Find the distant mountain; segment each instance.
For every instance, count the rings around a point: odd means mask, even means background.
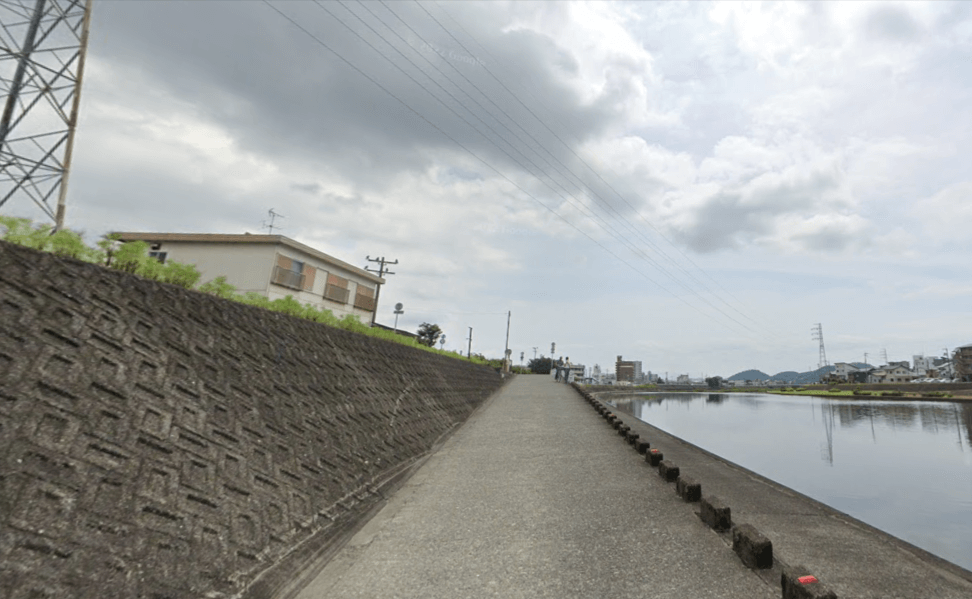
[[[771,377],[769,375],[761,371],[753,369],[740,372],[728,378],[727,380],[739,380],[743,381],[748,380],[767,380]]]
[[[771,376],[759,370],[752,369],[738,373],[728,378],[727,380],[745,381],[746,380],[772,380],[790,384],[802,385],[807,384],[819,383],[823,377],[837,369],[833,366],[826,366],[813,371],[806,372],[784,371]],[[854,363],[858,368],[868,366],[860,363]]]

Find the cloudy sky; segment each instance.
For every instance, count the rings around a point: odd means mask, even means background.
[[[393,302],[405,303],[404,327],[435,321],[447,332],[447,348],[464,348],[472,326],[474,351],[502,355],[508,310],[513,312],[509,344],[515,355],[549,354],[551,341],[574,362],[612,367],[617,354],[662,374],[727,375],[753,367],[769,372],[816,368],[819,358],[810,327],[822,323],[829,361],[902,360],[972,342],[972,3],[904,3],[346,2],[104,2],[95,2],[67,220],[91,239],[108,230],[257,233],[271,208],[284,215],[281,233],[363,267],[366,254],[400,260],[382,293],[379,320],[391,323]],[[4,211],[43,219],[26,201]]]

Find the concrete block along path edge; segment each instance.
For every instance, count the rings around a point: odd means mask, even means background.
[[[570,597],[740,599],[779,598],[780,590],[745,567],[720,536],[708,529],[665,481],[570,387],[552,382],[547,376],[519,376],[491,398],[390,498],[386,506],[358,532],[296,597],[300,599],[381,598],[561,598]]]

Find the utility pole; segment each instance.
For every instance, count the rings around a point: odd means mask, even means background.
[[[538,347],[533,347],[534,355],[534,359],[538,358],[537,357],[537,353]]]
[[[507,324],[506,337],[505,354],[509,354],[509,333],[510,329],[511,311],[508,311],[508,320]]]
[[[399,260],[391,261],[387,261],[383,256],[375,259],[371,259],[370,255],[365,258],[370,262],[374,262],[380,265],[378,270],[371,269],[366,264],[365,270],[369,272],[373,272],[377,273],[379,278],[383,278],[386,275],[397,274],[386,269],[386,265],[397,265]],[[372,317],[371,326],[374,327],[380,293],[381,283],[376,283],[376,291],[374,305],[372,312]]]
[[[27,7],[28,1],[0,2],[0,63],[17,62],[11,77],[9,68],[0,70],[0,87],[7,95],[0,122],[0,208],[13,197],[22,196],[29,199],[55,222],[55,230],[63,230],[66,210],[66,194],[79,108],[92,5],[92,0],[34,0],[32,10]],[[49,203],[54,197],[58,203],[54,208]]]
[[[868,352],[864,352],[864,361],[865,367],[868,363],[867,361],[868,359]]]
[[[473,332],[473,328],[469,327],[468,347],[467,354],[467,358],[471,360],[471,345]]]

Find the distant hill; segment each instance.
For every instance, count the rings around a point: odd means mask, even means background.
[[[837,369],[833,366],[826,366],[813,371],[804,372],[788,371],[783,371],[771,376],[759,370],[753,369],[740,372],[728,378],[727,380],[741,381],[750,380],[772,380],[790,384],[800,385],[807,384],[819,383],[823,377]],[[860,363],[852,363],[858,368],[870,366]]]
[[[753,369],[740,372],[728,378],[727,380],[739,380],[743,381],[748,380],[767,380],[772,377],[761,371]]]

